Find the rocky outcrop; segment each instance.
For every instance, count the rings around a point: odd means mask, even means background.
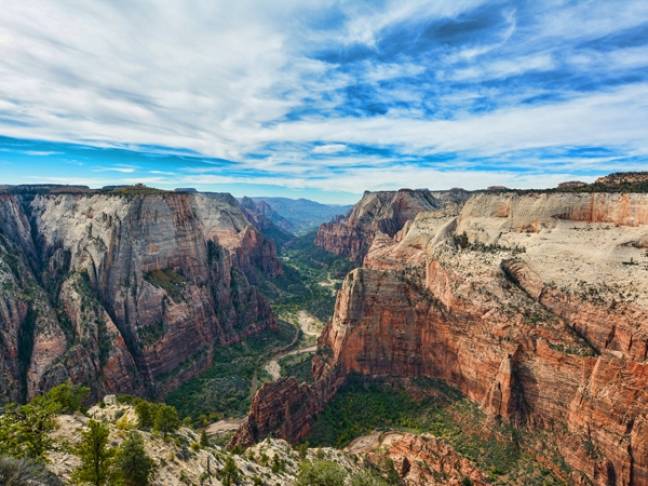
[[[332,374],[337,377],[355,374],[373,378],[430,378],[444,381],[481,406],[492,420],[512,423],[519,427],[545,431],[566,465],[553,471],[573,483],[605,485],[648,485],[648,464],[646,426],[648,414],[648,260],[644,243],[648,235],[648,194],[532,192],[477,193],[466,202],[458,216],[437,211],[420,212],[395,238],[376,238],[364,259],[364,267],[350,272],[339,291],[334,317],[320,339],[319,357],[312,363],[317,380],[309,390],[320,390]],[[303,393],[295,403],[284,403],[284,409],[299,415],[301,424],[315,408],[309,405],[308,393]],[[290,441],[303,435],[301,429],[281,430]]]
[[[267,439],[247,450],[245,454],[234,454],[217,445],[208,443],[213,441],[203,439],[198,431],[185,427],[163,436],[148,430],[138,430],[138,418],[133,407],[118,403],[113,396],[107,396],[102,404],[91,407],[86,414],[60,415],[55,417],[56,429],[50,433],[51,446],[46,453],[45,466],[66,484],[74,484],[74,472],[82,463],[75,449],[83,432],[87,430],[90,419],[96,420],[105,425],[109,433],[109,448],[117,447],[133,432],[140,437],[146,453],[154,465],[151,484],[170,486],[196,485],[211,486],[221,486],[226,483],[244,486],[263,485],[290,485],[301,484],[297,480],[302,462],[327,461],[335,464],[342,475],[350,478],[370,471],[358,455],[331,448],[309,448],[298,451],[282,440]],[[228,461],[236,467],[236,479],[227,483],[225,470]]]
[[[392,432],[377,432],[368,436],[362,437],[354,441],[345,449],[349,452],[365,455],[369,462],[379,468],[385,457],[389,459],[394,469],[405,485],[409,486],[454,485],[458,486],[466,484],[479,485],[491,484],[480,470],[470,461],[456,452],[450,445],[430,434],[415,435],[410,433]]]
[[[340,217],[329,223],[321,225],[316,237],[315,244],[336,255],[347,257],[351,260],[360,263],[366,254],[376,236],[382,234],[392,237],[404,226],[406,222],[422,211],[441,210],[456,214],[460,206],[468,197],[469,193],[461,189],[440,192],[434,192],[423,189],[416,190],[402,189],[397,191],[366,192],[347,217]]]
[[[614,190],[622,190],[626,191],[630,190],[639,191],[645,191],[648,187],[648,172],[620,172],[597,178],[593,186]]]
[[[91,385],[96,395],[116,391],[159,396],[205,368],[220,345],[227,345],[275,324],[268,304],[253,285],[259,275],[277,275],[281,270],[273,245],[245,216],[237,201],[227,194],[171,193],[141,187],[100,191],[18,187],[7,189],[0,197],[0,324],[2,355],[0,362],[0,399],[25,400],[67,379]]]

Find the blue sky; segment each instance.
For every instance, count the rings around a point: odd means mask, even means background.
[[[190,187],[252,195],[279,195],[310,198],[327,202],[353,202],[362,191],[414,187],[475,189],[498,183],[512,187],[547,187],[568,179],[589,180],[615,170],[648,170],[648,1],[542,1],[416,0],[332,1],[104,0],[5,0],[0,11],[0,183],[76,183],[94,186],[139,182],[163,188]]]

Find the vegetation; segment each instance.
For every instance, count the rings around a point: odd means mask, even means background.
[[[504,426],[484,427],[485,417],[478,407],[455,390],[434,380],[419,380],[414,384],[425,398],[415,399],[403,390],[380,382],[366,382],[357,377],[351,377],[348,383],[342,388],[315,422],[308,440],[312,446],[324,446],[343,447],[355,438],[375,430],[399,430],[415,433],[428,432],[448,442],[461,455],[471,460],[494,481],[522,477],[531,484],[534,475],[542,475],[545,484],[555,484],[552,476],[523,452],[520,444],[522,437],[516,429]]]
[[[169,268],[161,270],[156,270],[148,272],[144,275],[145,280],[157,287],[164,289],[167,293],[175,302],[182,298],[182,293],[184,290],[186,282],[185,278],[174,270]]]
[[[479,241],[471,242],[465,232],[461,234],[455,234],[452,239],[454,246],[458,248],[484,253],[510,252],[514,255],[526,252],[526,248],[518,245],[511,247],[504,246],[496,243],[486,244]]]
[[[323,321],[329,320],[333,312],[335,301],[335,293],[341,280],[354,265],[344,258],[333,255],[314,245],[315,233],[313,232],[296,238],[287,243],[280,248],[280,255],[284,263],[284,274],[271,282],[267,282],[262,286],[262,290],[272,301],[275,312],[280,315],[284,312],[295,312],[300,309],[304,309]]]
[[[252,394],[263,382],[271,380],[263,369],[263,365],[276,350],[284,347],[293,341],[296,331],[293,326],[280,322],[278,331],[267,330],[248,338],[240,343],[218,349],[215,354],[212,366],[199,376],[185,383],[166,397],[166,402],[175,406],[181,417],[191,417],[195,423],[204,425],[208,422],[227,416],[242,416],[248,411]]]
[[[282,376],[292,376],[303,382],[312,382],[313,378],[312,375],[311,360],[314,353],[301,353],[287,356],[279,360]]]
[[[225,461],[223,468],[221,472],[221,479],[224,486],[231,486],[237,484],[240,478],[240,472],[232,456],[228,455]]]
[[[314,461],[304,461],[300,464],[300,468],[296,483],[297,486],[343,486],[347,475],[346,471],[334,462],[321,460]]]
[[[81,410],[89,393],[89,388],[82,386],[74,386],[68,383],[64,383],[53,388],[47,393],[37,397],[29,403],[24,405],[9,404],[5,406],[4,413],[0,417],[0,453],[6,454],[21,458],[26,457],[41,459],[46,450],[52,445],[48,433],[53,430],[55,425],[54,415],[64,413],[73,413]]]
[[[94,420],[90,420],[87,431],[83,432],[81,440],[77,447],[76,451],[81,460],[81,465],[75,472],[73,476],[76,481],[82,483],[89,483],[96,486],[101,486],[109,483],[111,459],[114,452],[108,445],[109,430],[106,424]]]
[[[377,474],[369,471],[365,471],[354,474],[351,479],[351,486],[388,486],[390,483]]]
[[[164,434],[174,432],[180,426],[180,422],[176,408],[172,406],[164,404],[158,404],[155,408],[153,423],[153,429]]]
[[[48,471],[41,463],[25,458],[20,459],[9,457],[0,457],[0,483],[4,486],[23,486],[28,485],[51,486],[63,486],[63,482],[59,480],[56,476]]]
[[[127,438],[118,449],[115,458],[114,478],[117,484],[125,486],[147,486],[154,472],[154,463],[145,452],[142,439],[139,433],[135,432],[131,432]]]

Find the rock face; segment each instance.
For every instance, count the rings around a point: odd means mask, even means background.
[[[172,193],[140,188],[100,191],[35,188],[8,188],[0,197],[0,400],[24,400],[67,379],[91,385],[96,395],[117,391],[158,396],[207,367],[218,346],[238,341],[248,335],[275,324],[270,309],[253,284],[260,272],[271,276],[282,271],[272,244],[247,220],[235,198],[224,194]]]
[[[434,192],[422,189],[418,190],[402,189],[398,191],[365,192],[362,198],[353,208],[350,214],[346,217],[340,217],[329,223],[321,225],[316,237],[315,244],[334,254],[347,257],[353,261],[361,263],[376,236],[385,235],[392,237],[403,227],[406,222],[422,211],[436,210],[457,211],[459,206],[467,199],[469,193],[460,189],[441,192]]]
[[[283,394],[284,419],[303,426],[279,431],[288,440],[301,439],[319,405],[313,406],[318,397],[333,396],[345,376],[353,373],[370,377],[440,379],[482,406],[492,420],[508,422],[525,429],[546,431],[551,444],[570,470],[554,471],[575,484],[620,485],[648,485],[648,253],[648,194],[506,192],[473,194],[457,215],[441,211],[421,211],[393,238],[377,237],[364,258],[364,266],[349,273],[339,292],[334,317],[320,338],[318,355],[312,364],[316,381],[292,402],[292,394]],[[264,404],[259,396],[248,422],[256,423]],[[281,395],[280,384],[275,384],[277,395],[269,388],[263,392],[271,401]],[[261,422],[272,424],[267,412]],[[261,428],[256,440],[269,432]]]
[[[468,483],[477,486],[490,484],[479,469],[467,459],[461,456],[448,444],[430,434],[415,435],[410,433],[392,432],[377,432],[368,436],[362,437],[354,441],[345,449],[349,452],[365,455],[370,463],[378,465],[385,456],[392,461],[395,470],[405,485],[409,486],[452,485],[458,486]]]
[[[648,185],[648,172],[623,172],[621,173],[614,173],[607,176],[600,177],[595,181],[594,185],[613,189],[636,190],[645,189]]]

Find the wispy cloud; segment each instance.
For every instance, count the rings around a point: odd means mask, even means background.
[[[6,0],[0,14],[0,128],[2,154],[15,154],[14,170],[2,182],[25,180],[21,174],[26,160],[46,177],[58,178],[62,167],[82,163],[87,170],[104,174],[108,183],[138,179],[167,187],[176,183],[209,185],[254,184],[359,192],[367,188],[431,185],[550,184],[562,177],[592,177],[607,170],[648,166],[648,3],[638,0],[613,2],[444,0],[318,1],[223,1],[135,0],[125,10],[121,2],[35,1]],[[574,146],[607,148],[615,154],[585,158],[571,155]],[[558,150],[559,158],[547,157]]]

